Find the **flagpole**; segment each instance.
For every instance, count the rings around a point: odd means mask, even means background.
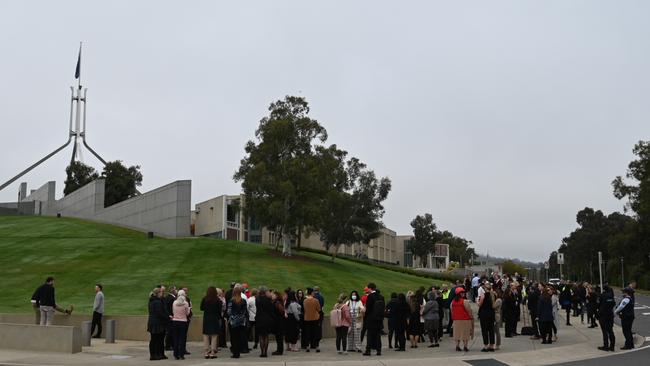
[[[78,84],[78,88],[80,91],[82,87],[81,84],[81,61],[82,47],[82,43],[80,40],[79,57],[79,61],[78,59],[79,65],[79,73]]]

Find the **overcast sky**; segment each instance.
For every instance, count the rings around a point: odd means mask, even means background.
[[[231,178],[269,103],[290,94],[307,97],[313,116],[328,129],[329,139],[393,181],[393,189],[386,203],[385,225],[401,234],[409,234],[409,222],[416,214],[432,213],[438,226],[472,240],[480,253],[542,261],[575,226],[575,214],[586,205],[609,212],[622,209],[622,203],[613,197],[610,183],[616,175],[624,174],[636,141],[650,138],[650,40],[650,2],[644,1],[370,1],[190,1],[186,2],[144,1],[79,2],[63,1],[2,1],[0,7],[0,184],[67,141],[69,98],[79,41],[84,41],[82,79],[88,89],[88,142],[106,159],[141,165],[144,178],[142,192],[179,179],[192,179],[192,204],[222,194],[236,194],[241,189]],[[33,189],[53,179],[60,194],[71,152],[71,147],[22,178]],[[18,182],[0,192],[0,201],[16,200]],[[84,161],[100,169],[100,163],[84,151]]]

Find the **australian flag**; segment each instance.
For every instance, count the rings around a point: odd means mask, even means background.
[[[75,79],[79,79],[80,78],[81,60],[81,45],[80,47],[78,57],[78,59],[76,67],[75,75]]]

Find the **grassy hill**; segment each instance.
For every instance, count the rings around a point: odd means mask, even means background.
[[[146,239],[145,234],[115,226],[68,218],[17,216],[0,217],[0,276],[2,283],[2,294],[0,298],[0,312],[26,313],[31,311],[30,299],[33,292],[50,274],[56,278],[57,301],[64,306],[74,304],[78,312],[91,313],[95,283],[103,283],[107,314],[145,314],[148,292],[158,283],[188,286],[192,299],[199,300],[209,285],[226,288],[231,281],[247,282],[252,286],[263,285],[283,289],[290,285],[294,289],[317,285],[321,287],[329,308],[340,292],[359,291],[370,281],[374,281],[385,295],[433,284],[433,280],[396,272],[343,259],[332,262],[326,255],[303,252],[290,258],[284,258],[268,248],[260,245],[206,238],[166,239]]]

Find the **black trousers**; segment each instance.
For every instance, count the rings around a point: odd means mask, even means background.
[[[164,336],[164,349],[171,350],[173,349],[173,339],[172,334],[171,323],[170,321],[167,327]]]
[[[280,354],[283,354],[284,346],[284,333],[281,331],[276,331],[278,332],[274,333],[274,337],[276,341],[276,352]]]
[[[621,323],[623,334],[625,338],[625,347],[628,348],[632,348],[634,347],[632,330],[632,326],[634,319],[635,318],[629,318],[625,317],[627,318],[621,318]]]
[[[373,349],[375,349],[379,355],[381,352],[381,329],[372,327],[367,329],[367,335],[366,352],[370,352]]]
[[[245,328],[243,327],[233,327],[235,328],[230,328],[231,348],[230,348],[232,353],[234,357],[239,357],[241,352],[241,344],[242,332],[243,334]]]
[[[319,331],[319,323],[318,319],[313,321],[304,321],[306,336],[307,343],[309,348],[314,349],[320,348],[319,347],[320,336]]]
[[[347,351],[347,341],[348,327],[340,326],[342,327],[337,327],[335,328],[336,332],[336,350],[339,351],[341,350],[341,346],[343,351]]]
[[[388,323],[388,330],[389,328],[388,335],[389,347],[392,347],[394,343],[395,344],[398,342],[393,343],[393,339],[395,334],[395,331],[394,320],[389,320]]]
[[[173,342],[173,356],[179,358],[185,355],[185,351],[188,327],[188,323],[181,321],[172,321],[171,330]]]
[[[396,347],[399,349],[405,349],[406,343],[406,339],[405,328],[396,328],[395,333],[396,340],[397,344]]]
[[[165,333],[150,333],[150,340],[149,344],[150,358],[152,359],[161,359],[164,354],[164,343]]]
[[[480,318],[480,324],[483,341],[483,345],[495,345],[495,333],[494,328],[495,318],[489,318],[483,317],[485,318]]]
[[[249,341],[252,337],[252,341],[253,340],[255,345],[258,345],[259,341],[259,337],[256,331],[255,330],[255,321],[249,321],[248,332],[247,336]]]
[[[449,317],[449,321],[447,327],[447,333],[451,335],[452,335],[453,329],[453,320],[450,313]]]
[[[541,321],[540,323],[539,321],[540,334],[543,341],[548,342],[552,342],[552,330],[554,325],[552,321]]]
[[[540,334],[540,326],[538,323],[537,318],[537,314],[536,314],[532,312],[530,313],[531,321],[531,325],[534,330],[534,336],[539,336]]]
[[[301,349],[305,349],[309,348],[309,341],[308,336],[307,325],[306,321],[302,320],[300,322],[300,343]]]
[[[614,348],[615,344],[615,337],[613,329],[613,325],[614,323],[613,318],[601,318],[599,319],[601,331],[603,336],[603,346],[605,347]]]
[[[505,337],[511,337],[516,334],[516,327],[517,321],[513,319],[509,319],[505,321]]]
[[[96,336],[100,338],[102,331],[102,322],[101,324],[103,314],[93,311],[93,314],[91,326],[91,336],[93,335],[95,328],[96,326],[97,328],[97,332]]]

